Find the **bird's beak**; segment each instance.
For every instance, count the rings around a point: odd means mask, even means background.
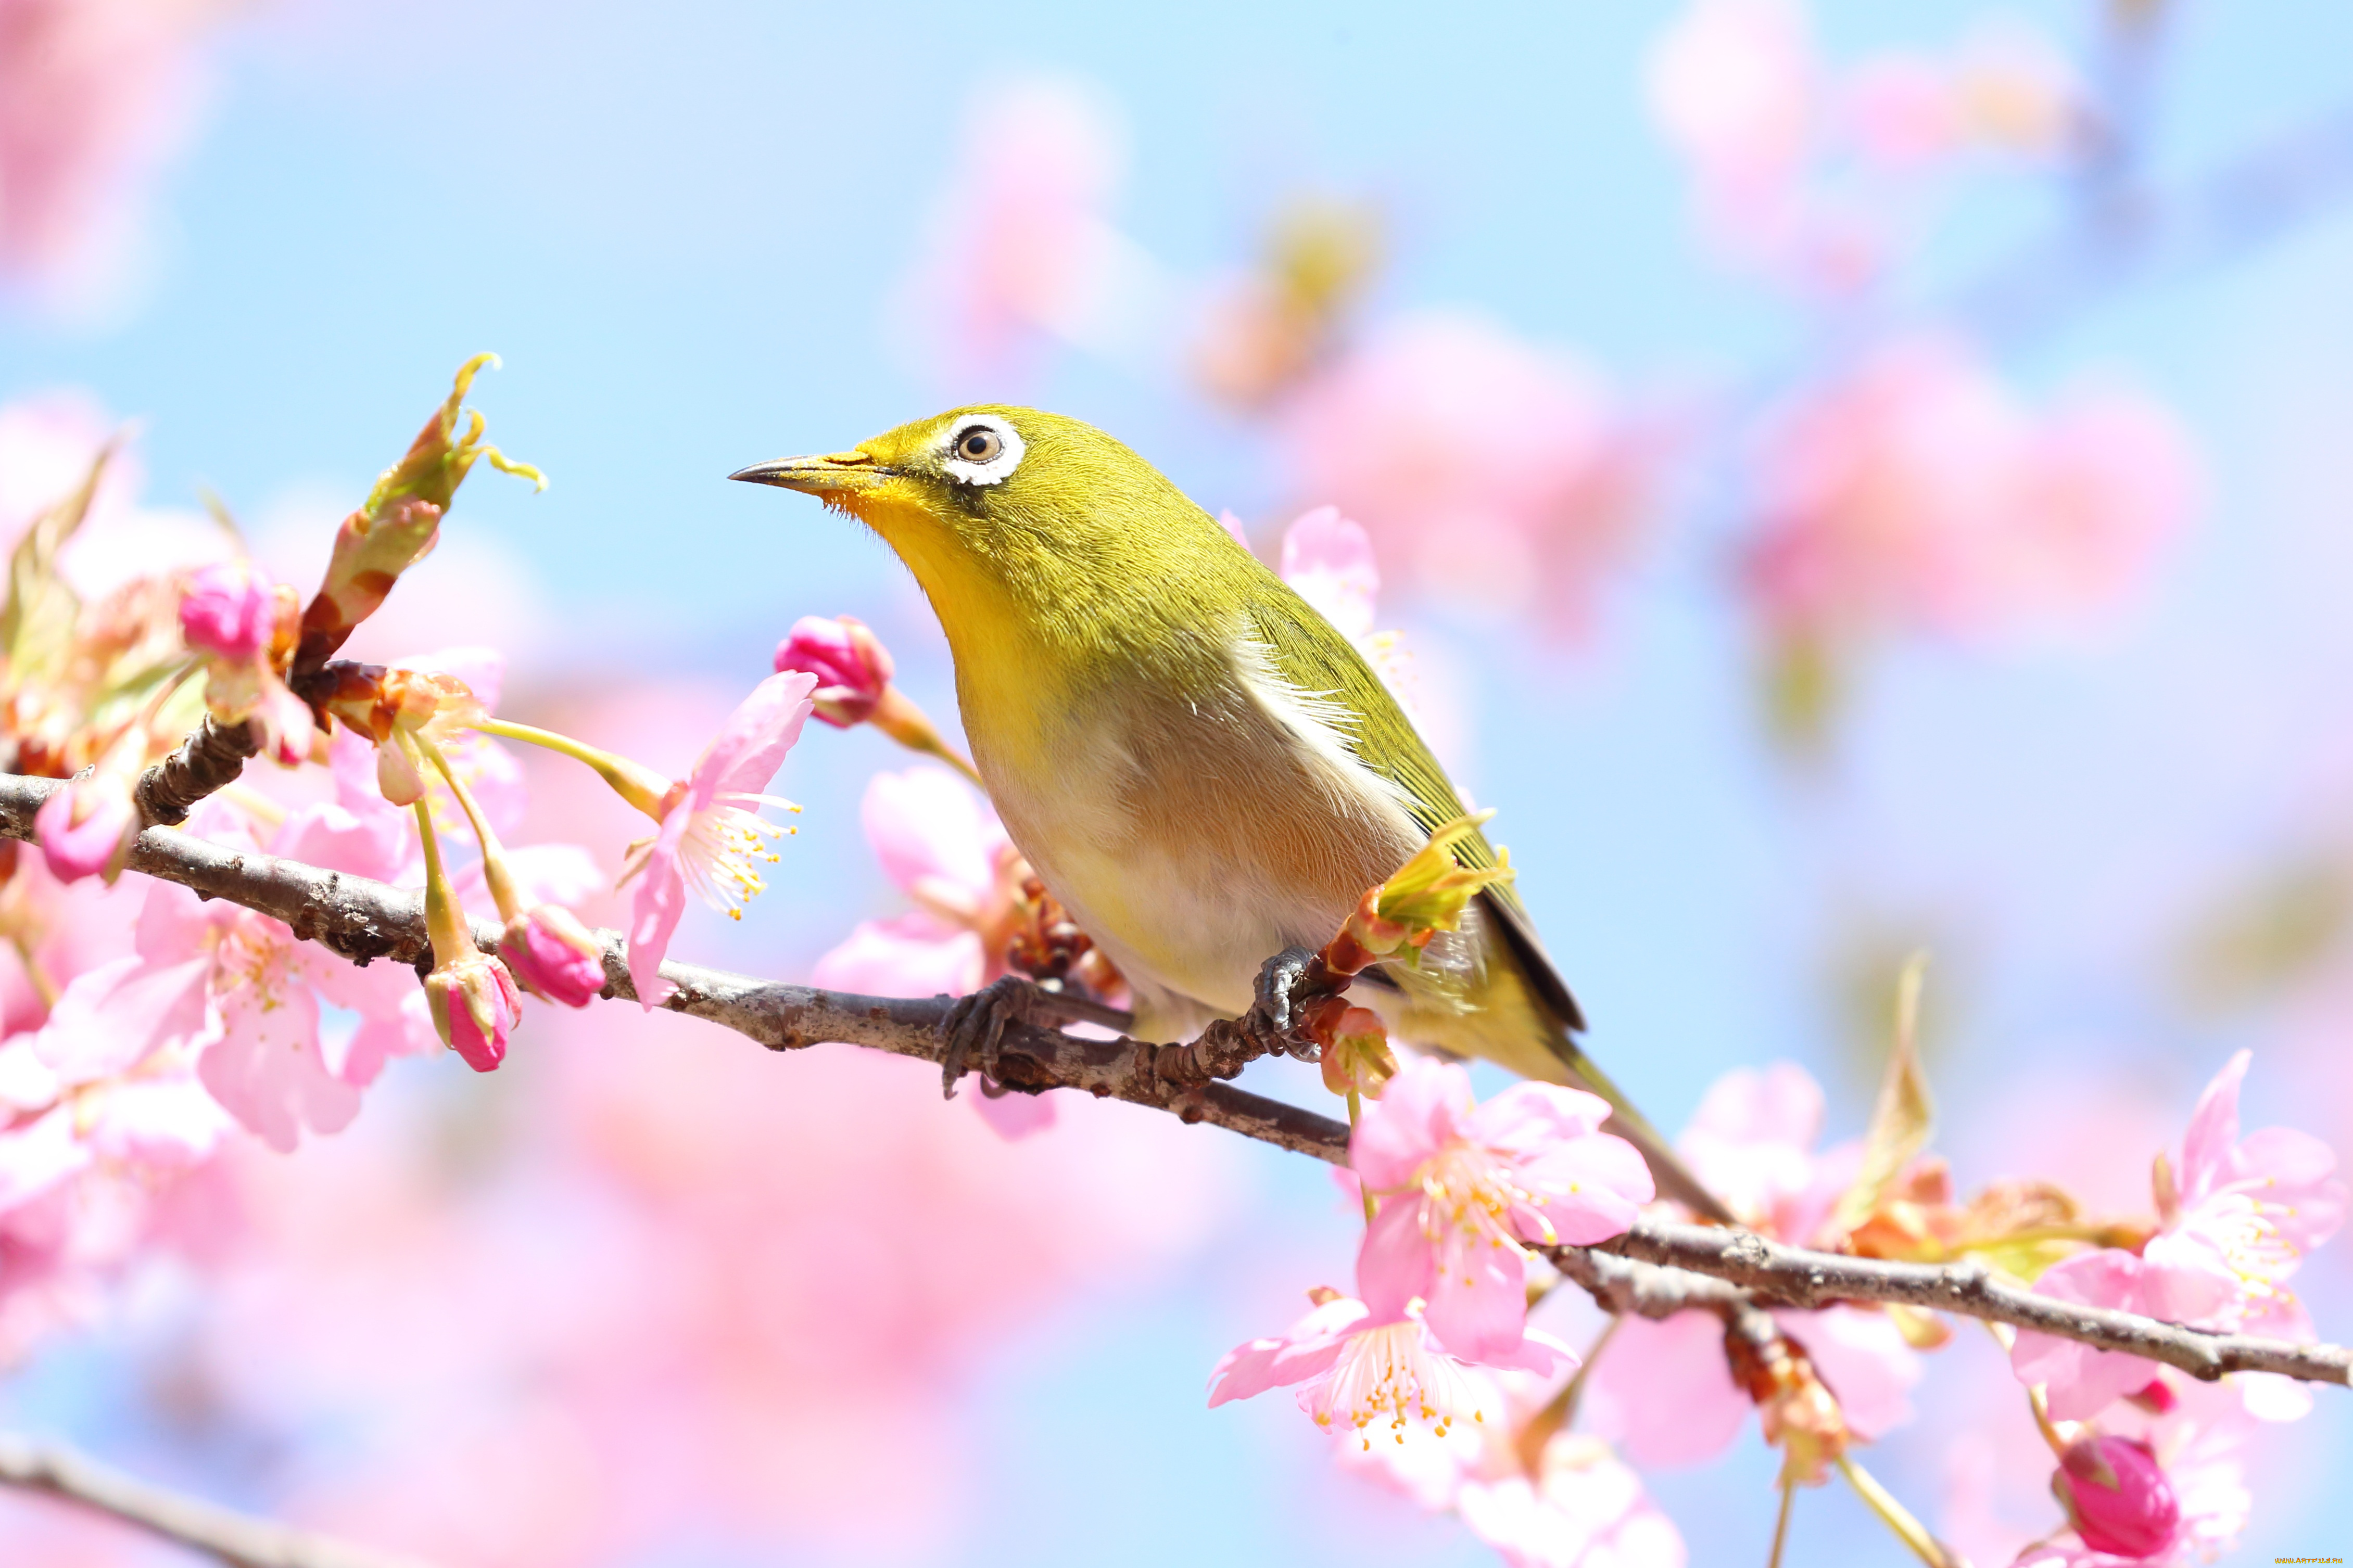
[[[750,466],[729,475],[730,479],[767,484],[822,496],[869,489],[891,475],[863,451],[852,450],[826,455],[791,458]]]

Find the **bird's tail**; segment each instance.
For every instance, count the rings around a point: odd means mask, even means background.
[[[1622,1091],[1594,1065],[1575,1040],[1565,1033],[1550,1043],[1574,1083],[1601,1097],[1611,1106],[1611,1115],[1604,1129],[1631,1142],[1648,1163],[1660,1195],[1681,1201],[1703,1219],[1727,1226],[1738,1223],[1734,1214],[1696,1178],[1654,1126],[1633,1106]]]

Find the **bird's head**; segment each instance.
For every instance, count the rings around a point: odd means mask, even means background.
[[[1253,565],[1207,514],[1135,452],[1084,422],[1026,407],[976,405],[901,426],[846,451],[754,464],[730,477],[803,491],[871,525],[899,553],[931,597],[953,642],[973,619],[1004,617],[1076,628],[1113,617],[1131,620],[1140,602],[1179,612],[1207,581]]]

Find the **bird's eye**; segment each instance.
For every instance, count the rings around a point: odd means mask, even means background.
[[[1002,483],[1019,465],[1027,449],[1022,437],[1008,420],[994,416],[976,416],[959,419],[950,431],[943,456],[943,467],[946,476],[963,486],[986,488]]]

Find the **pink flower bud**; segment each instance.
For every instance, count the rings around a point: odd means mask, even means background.
[[[816,717],[835,727],[847,728],[866,721],[881,700],[893,674],[893,660],[871,630],[857,618],[847,616],[832,618],[803,616],[776,651],[775,670],[814,674],[819,685],[812,695]]]
[[[606,983],[601,948],[590,932],[570,910],[559,905],[541,904],[517,915],[506,927],[501,942],[501,955],[522,985],[546,999],[572,1007],[582,1007],[600,994]]]
[[[2134,1559],[2156,1557],[2170,1550],[2180,1531],[2180,1504],[2162,1468],[2147,1443],[2113,1436],[2077,1440],[2065,1450],[2051,1487],[2084,1545],[2094,1552]]]
[[[35,816],[37,833],[49,870],[61,880],[70,882],[93,875],[103,875],[111,881],[119,872],[140,827],[130,783],[118,774],[102,772],[72,780],[52,793]]]
[[[269,647],[278,615],[279,598],[269,578],[243,563],[225,563],[203,567],[189,574],[180,606],[180,623],[184,638],[192,648],[240,663],[255,661]]]
[[[433,1020],[439,1037],[478,1072],[487,1072],[497,1068],[519,1015],[519,995],[506,968],[498,961],[477,952],[435,969],[424,982]]]

